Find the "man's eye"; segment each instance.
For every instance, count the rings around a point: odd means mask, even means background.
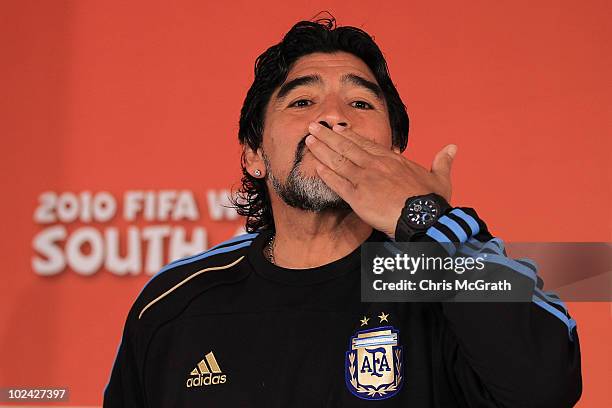
[[[362,109],[366,110],[373,109],[372,105],[364,101],[354,101],[356,102],[352,102],[351,105],[352,106],[358,109]]]
[[[298,100],[289,105],[291,107],[305,107],[310,106],[311,103],[312,105],[312,101],[304,99],[300,99],[302,100]]]

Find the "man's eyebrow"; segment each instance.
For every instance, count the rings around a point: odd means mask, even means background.
[[[289,81],[284,83],[277,94],[276,98],[278,103],[282,102],[282,101],[287,95],[290,92],[294,89],[300,86],[304,86],[308,85],[319,84],[323,82],[321,77],[316,74],[312,74],[314,75],[309,75],[297,77]]]
[[[344,75],[341,80],[342,83],[350,83],[360,87],[366,88],[368,90],[380,101],[378,102],[383,102],[382,91],[379,85],[374,82],[368,80],[358,75],[349,73]]]

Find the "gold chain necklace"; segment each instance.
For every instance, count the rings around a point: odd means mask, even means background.
[[[275,238],[275,234],[273,234],[268,243],[266,247],[265,254],[267,259],[273,264],[275,264],[274,251]]]

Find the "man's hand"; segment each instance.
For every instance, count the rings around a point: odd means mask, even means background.
[[[407,198],[436,192],[450,202],[451,192],[451,166],[457,149],[456,145],[447,145],[436,154],[430,171],[403,156],[399,153],[361,136],[347,128],[337,125],[330,129],[313,122],[309,127],[311,134],[306,140],[306,144],[317,160],[316,171],[325,183],[347,202],[361,219],[374,228],[394,237],[397,221]]]

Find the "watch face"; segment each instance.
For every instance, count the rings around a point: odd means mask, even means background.
[[[429,227],[438,219],[440,212],[440,207],[434,200],[427,198],[416,198],[410,202],[408,206],[406,215],[409,222],[413,227],[421,229]]]

